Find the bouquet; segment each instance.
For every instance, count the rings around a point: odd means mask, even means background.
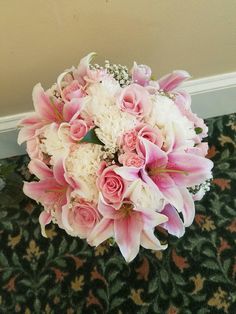
[[[126,66],[112,64],[106,60],[104,66],[90,64],[95,53],[90,53],[80,61],[78,67],[73,67],[60,74],[55,84],[45,92],[40,83],[33,88],[33,101],[35,113],[21,121],[18,143],[26,142],[27,152],[31,159],[28,166],[31,173],[37,177],[34,182],[24,182],[23,190],[26,195],[43,205],[44,209],[39,216],[42,234],[46,236],[45,226],[51,222],[56,224],[68,234],[86,240],[90,246],[96,246],[110,238],[116,243],[127,262],[132,261],[138,253],[140,246],[153,250],[163,250],[168,246],[160,242],[154,233],[156,225],[166,229],[168,233],[180,237],[184,234],[185,228],[192,224],[195,213],[194,201],[201,199],[209,188],[213,163],[206,158],[208,147],[207,143],[202,141],[207,135],[207,128],[203,120],[191,112],[191,97],[183,90],[179,89],[179,85],[191,76],[185,71],[175,71],[157,80],[153,78],[150,67],[134,63],[130,73]]]

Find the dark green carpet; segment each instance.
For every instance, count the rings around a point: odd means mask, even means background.
[[[157,253],[141,249],[140,254],[132,263],[127,265],[116,247],[109,247],[108,242],[95,250],[82,241],[68,236],[52,224],[48,229],[49,240],[41,237],[38,219],[40,207],[22,194],[22,180],[30,180],[26,167],[29,159],[25,156],[12,158],[0,161],[0,285],[0,313],[67,313],[116,313],[123,314],[136,313],[199,314],[236,313],[236,284],[235,280],[236,268],[235,260],[236,244],[236,197],[236,143],[235,139],[236,129],[236,114],[207,120],[209,127],[209,140],[210,146],[209,155],[215,163],[213,187],[202,201],[197,203],[195,221],[181,240],[168,236],[169,248],[165,251]],[[162,231],[157,231],[163,239],[168,237]]]

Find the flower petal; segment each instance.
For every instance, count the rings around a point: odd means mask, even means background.
[[[58,159],[55,164],[53,168],[53,174],[56,180],[60,185],[64,186],[68,185],[68,184],[65,179],[65,175],[64,177],[65,172],[64,163],[62,159]]]
[[[167,248],[167,245],[162,245],[158,239],[155,236],[152,229],[144,229],[141,234],[140,245],[145,248],[147,249],[156,250],[163,250]]]
[[[38,83],[33,89],[33,101],[35,110],[38,116],[43,119],[49,122],[56,121],[55,115],[55,111],[54,107],[51,102],[49,97],[45,92],[40,83]]]
[[[114,229],[113,222],[111,219],[103,218],[102,219],[95,227],[90,234],[87,240],[88,244],[92,246],[97,246],[103,242],[104,241],[110,238],[114,235]]]
[[[70,101],[71,102],[66,102],[63,108],[63,115],[64,121],[69,122],[72,120],[76,119],[79,115],[82,107],[82,100],[81,98],[77,99],[75,98]]]
[[[45,226],[50,223],[52,219],[51,214],[46,211],[42,211],[39,217],[39,221],[41,228],[41,232],[42,236],[43,236],[47,238],[47,235],[45,231]]]
[[[100,193],[99,197],[98,208],[99,212],[101,213],[104,218],[114,219],[116,212],[115,208],[114,208],[110,205],[106,204],[103,197],[101,193]]]
[[[162,224],[162,227],[167,230],[170,234],[177,236],[178,238],[182,237],[185,232],[185,228],[183,223],[179,216],[174,207],[168,204],[165,207],[161,213],[164,215],[166,215],[168,217],[168,221]]]
[[[135,258],[139,251],[141,232],[142,232],[143,224],[140,213],[136,212],[135,212],[126,217],[114,221],[114,229],[115,239],[117,243],[122,254],[127,262],[131,261]]]
[[[191,186],[200,184],[211,177],[211,170],[213,166],[213,162],[206,158],[188,153],[183,153],[173,152],[168,155],[168,169],[180,170],[184,173],[175,173],[173,172],[169,174],[177,185],[184,186]]]
[[[153,164],[158,167],[162,167],[166,165],[167,161],[167,156],[165,152],[163,151],[156,145],[144,138],[140,138],[140,142],[144,145],[145,151],[145,164],[148,165],[153,165]]]
[[[177,87],[184,81],[190,78],[191,77],[188,72],[181,70],[176,70],[171,73],[164,76],[158,80],[158,82],[160,86],[161,89],[168,92],[173,90]]]
[[[41,161],[37,159],[32,159],[34,160],[31,160],[28,166],[30,172],[37,176],[40,179],[45,179],[51,177],[53,177],[53,175],[52,171],[46,164]]]
[[[138,174],[140,170],[140,168],[132,167],[122,166],[124,167],[118,167],[114,169],[114,172],[119,175],[124,179],[128,181],[134,181],[139,178],[139,176]]]
[[[182,210],[183,217],[184,221],[184,226],[189,227],[193,222],[195,214],[195,207],[193,199],[191,195],[187,189],[185,188],[181,188],[180,191],[181,192],[184,203]]]

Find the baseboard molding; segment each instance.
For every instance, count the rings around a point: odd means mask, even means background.
[[[230,72],[232,73],[228,73],[212,76],[206,77],[198,79],[186,81],[183,85],[184,89],[190,93],[191,95],[195,95],[205,93],[212,93],[212,92],[224,89],[232,88],[236,88],[236,72]]]
[[[183,84],[183,88],[189,92],[192,96],[192,110],[203,118],[207,118],[236,112],[236,71],[231,73],[227,73],[188,81]],[[16,142],[17,136],[17,127],[20,120],[29,115],[33,112],[26,112],[18,114],[0,117],[0,159],[25,153],[25,147],[19,147]]]

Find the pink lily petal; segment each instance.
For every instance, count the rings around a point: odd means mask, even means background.
[[[184,153],[173,152],[168,155],[169,159],[168,164],[168,168],[178,170],[184,171],[184,173],[178,173],[170,172],[169,174],[173,179],[177,185],[184,186],[191,186],[201,184],[205,180],[209,179],[211,176],[211,170],[213,166],[213,162],[206,158],[192,154]]]
[[[39,221],[41,228],[41,232],[42,236],[46,237],[47,239],[47,235],[45,231],[45,226],[49,224],[50,223],[52,219],[51,214],[46,211],[42,211],[39,217]]]
[[[38,182],[24,182],[23,190],[24,194],[38,202],[40,202],[44,204],[54,204],[54,203],[59,201],[65,204],[66,202],[66,197],[62,197],[62,186],[56,183],[54,178],[47,178],[49,179],[42,180]]]
[[[113,222],[111,219],[103,218],[102,219],[95,227],[90,234],[87,240],[89,245],[93,246],[97,246],[106,240],[110,238],[114,235],[114,231]]]
[[[139,178],[139,174],[140,168],[132,167],[122,166],[124,167],[118,167],[114,169],[114,172],[119,175],[124,179],[128,181],[134,181]]]
[[[140,245],[145,248],[147,249],[156,250],[163,250],[167,248],[167,245],[162,245],[158,239],[155,236],[152,229],[144,229],[141,234]]]
[[[33,89],[33,101],[35,110],[39,117],[49,122],[56,121],[57,119],[56,120],[55,110],[57,110],[56,105],[57,104],[52,104],[52,103],[49,97],[45,92],[42,87],[40,83],[38,83]]]
[[[115,219],[116,213],[117,212],[114,207],[113,207],[110,205],[106,204],[104,199],[101,193],[100,193],[99,197],[98,208],[99,212],[101,213],[104,218]]]
[[[162,167],[166,165],[167,163],[167,156],[165,152],[163,151],[156,145],[144,138],[140,138],[140,140],[143,144],[145,149],[145,161],[146,165],[153,165],[157,167]]]
[[[184,226],[186,227],[190,226],[193,222],[195,215],[195,207],[193,199],[191,195],[187,189],[185,188],[181,188],[180,191],[182,195],[184,201],[184,205],[182,209],[183,218],[184,222]]]
[[[178,107],[180,111],[184,114],[186,110],[190,110],[191,104],[191,98],[190,94],[183,90],[176,92],[175,93],[175,99],[174,101],[175,103]]]
[[[36,129],[33,125],[33,127],[25,127],[21,128],[18,134],[18,138],[17,141],[20,146],[23,142],[24,142],[29,140],[35,136],[35,133]]]
[[[185,228],[183,223],[179,216],[174,207],[168,204],[168,205],[164,206],[166,207],[160,212],[168,217],[168,221],[162,224],[162,227],[167,230],[170,234],[177,236],[178,238],[182,237],[185,232]]]
[[[148,85],[149,82],[151,77],[151,68],[146,65],[137,65],[137,64],[135,61],[133,67],[131,70],[132,81],[135,83],[140,84],[138,85],[144,86]]]
[[[82,106],[82,102],[81,98],[77,99],[75,98],[70,101],[71,102],[66,102],[64,105],[63,111],[63,115],[64,121],[69,122],[75,119],[79,116]]]
[[[32,115],[23,119],[19,122],[19,126],[31,126],[36,124],[37,123],[41,124],[39,123],[41,123],[41,119],[36,115]]]
[[[65,175],[64,177],[65,171],[64,164],[62,159],[58,159],[55,164],[53,168],[53,174],[56,180],[60,185],[65,186],[67,185],[67,183],[65,179]]]
[[[65,229],[69,231],[73,231],[73,230],[69,223],[68,216],[69,218],[69,213],[70,209],[68,205],[67,204],[63,206],[62,209],[62,213],[61,218],[62,224]]]
[[[161,89],[168,92],[173,90],[177,87],[184,81],[190,78],[191,77],[188,72],[181,70],[176,70],[178,71],[173,71],[173,72],[164,76],[158,80],[158,82],[160,86]]]
[[[77,69],[76,70],[74,74],[75,79],[77,79],[81,85],[85,85],[86,84],[86,80],[85,82],[84,77],[86,76],[89,69],[89,65],[91,61],[96,54],[95,52],[92,52],[80,60],[80,62]]]
[[[144,224],[144,229],[152,229],[156,226],[164,223],[168,221],[168,217],[163,211],[160,213],[153,211],[148,210],[146,211],[142,211],[142,217]]]
[[[168,203],[170,203],[175,207],[176,207],[178,211],[181,211],[183,206],[183,201],[182,196],[178,189],[173,180],[169,175],[165,173],[161,173],[161,174],[151,178],[148,175],[145,170],[141,170],[141,177],[143,180],[145,182],[151,187],[158,190],[158,193],[162,193],[161,194],[165,199]]]
[[[141,218],[140,213],[136,212],[138,213],[133,213],[130,215],[121,219],[115,220],[114,223],[114,231],[115,239],[117,243],[122,254],[127,262],[131,261],[135,258],[139,251],[140,242],[141,234],[143,227],[143,223]]]
[[[37,176],[40,179],[45,179],[51,177],[53,177],[53,175],[52,171],[46,164],[41,161],[37,159],[32,159],[34,160],[31,160],[28,166],[30,172]]]

